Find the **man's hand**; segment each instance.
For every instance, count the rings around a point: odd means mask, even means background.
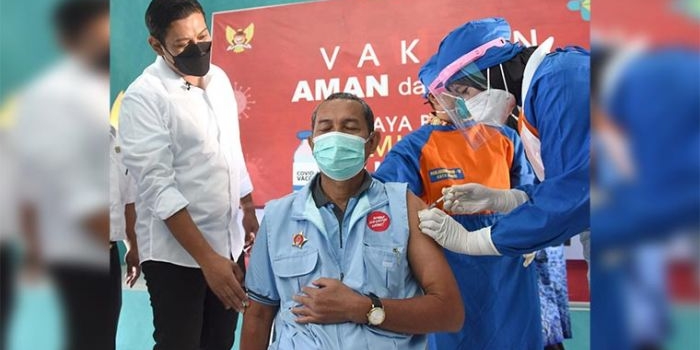
[[[242,224],[244,229],[245,235],[245,240],[244,249],[248,249],[253,244],[254,240],[259,228],[259,224],[258,220],[256,216],[254,204],[252,198],[252,194],[248,194],[240,199],[240,203],[243,213]]]
[[[248,210],[244,211],[244,215],[242,221],[243,226],[245,234],[244,250],[248,252],[252,246],[259,228],[259,224],[254,209],[249,211]]]
[[[244,211],[242,222],[245,234],[245,248],[252,246],[259,228],[259,223],[255,213],[255,209],[249,210]]]
[[[521,190],[513,189],[508,190],[492,189],[477,183],[467,183],[469,184],[457,185],[443,189],[444,199],[443,207],[447,210],[457,214],[472,214],[488,210],[504,213],[508,213],[528,200],[527,194]]]
[[[245,292],[242,287],[243,279],[243,273],[236,263],[219,255],[214,254],[203,263],[200,266],[208,285],[221,301],[227,309],[232,308],[239,312],[243,312],[245,308],[243,303],[247,303],[247,297]]]
[[[321,278],[311,283],[316,287],[306,287],[302,288],[303,294],[295,295],[292,299],[301,305],[290,310],[298,317],[296,321],[303,324],[309,323],[324,324],[329,324],[350,322],[359,323],[367,323],[366,315],[372,305],[370,299],[357,293],[336,279]]]
[[[125,283],[131,288],[132,288],[140,276],[141,272],[140,262],[138,253],[137,249],[129,248],[126,253],[124,258],[126,266]]]

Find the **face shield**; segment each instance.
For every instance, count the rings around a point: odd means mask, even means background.
[[[508,92],[507,84],[502,66],[493,69],[500,69],[506,90],[491,88],[489,67],[485,76],[482,71],[474,62],[484,54],[489,48],[505,46],[506,42],[503,38],[498,38],[483,45],[461,57],[443,69],[430,86],[430,91],[458,129],[462,132],[471,147],[477,148],[484,144],[491,137],[498,132],[489,126],[503,126],[516,105],[515,96]]]

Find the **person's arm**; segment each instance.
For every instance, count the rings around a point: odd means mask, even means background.
[[[280,299],[277,291],[268,248],[268,217],[274,217],[274,206],[267,205],[268,214],[263,217],[263,221],[257,238],[253,246],[246,276],[246,286],[251,301],[243,316],[243,323],[241,337],[241,349],[267,349],[273,320],[279,309]]]
[[[245,233],[245,247],[248,247],[252,245],[255,239],[255,237],[259,229],[259,225],[255,210],[255,208],[252,197],[252,193],[249,193],[240,199],[240,203],[241,209],[243,213],[242,223]]]
[[[385,310],[386,318],[380,327],[390,331],[413,334],[421,334],[442,331],[456,331],[461,329],[465,318],[463,305],[456,281],[443,253],[442,248],[431,239],[419,232],[417,211],[426,208],[426,204],[413,194],[408,193],[408,206],[410,230],[410,235],[408,245],[408,259],[414,276],[424,291],[425,295],[405,300],[385,299],[381,300]],[[366,313],[370,305],[366,304],[364,313],[359,312],[355,314],[356,322],[367,323]]]
[[[40,244],[38,236],[38,228],[36,208],[34,205],[28,202],[25,202],[20,204],[20,222],[22,235],[25,245],[25,251],[23,264],[23,268],[31,278],[38,276],[43,263],[41,255]]]
[[[124,216],[125,214],[125,225],[126,239],[124,242],[127,250],[125,256],[126,270],[125,283],[131,287],[135,284],[139,277],[141,272],[137,241],[136,237],[135,228],[136,216],[135,205],[133,202],[125,205]]]
[[[420,199],[411,193],[407,193],[410,231],[407,256],[414,276],[424,291],[424,295],[406,299],[381,299],[387,317],[379,328],[399,333],[414,334],[423,334],[442,331],[457,331],[462,327],[464,320],[464,309],[456,281],[440,247],[428,237],[424,236],[419,230],[417,212],[427,206]],[[305,295],[294,296],[294,300],[303,305],[292,310],[298,316],[297,323],[319,323],[324,324],[350,322],[367,325],[367,314],[371,307],[371,300],[366,296],[360,295],[336,279],[323,278],[312,282],[317,288],[309,287],[301,288]]]
[[[196,226],[186,208],[183,208],[165,220],[166,225],[174,237],[181,245],[195,260],[200,266],[208,285],[227,308],[233,308],[241,313],[244,309],[243,302],[248,299],[241,285],[243,278],[243,274],[237,264],[214,251]]]
[[[275,316],[279,309],[279,306],[267,305],[251,300],[249,305],[245,311],[241,336],[241,349],[252,350],[263,350],[267,349],[270,341],[270,336],[272,324]]]
[[[589,89],[590,78],[587,54],[557,53],[557,55],[577,55],[562,67],[555,67],[545,59],[542,64],[550,73],[534,78],[525,105],[525,116],[527,121],[538,130],[541,143],[541,155],[546,177],[540,184],[522,188],[531,199],[503,217],[491,227],[490,234],[493,244],[502,255],[515,256],[562,243],[590,227],[590,168],[590,108]]]
[[[92,238],[97,240],[107,247],[110,241],[109,237],[110,233],[109,231],[110,225],[109,208],[97,210],[87,215],[82,219],[81,225]]]
[[[431,133],[423,129],[420,129],[405,136],[395,145],[391,149],[372,176],[382,182],[394,182],[407,183],[408,188],[415,194],[419,196],[423,196],[424,190],[421,175],[421,167],[420,162],[422,149]]]

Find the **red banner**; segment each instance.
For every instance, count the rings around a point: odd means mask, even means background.
[[[429,0],[418,1],[384,0],[333,0],[217,13],[213,15],[213,63],[225,70],[234,86],[239,107],[241,138],[248,168],[255,187],[254,197],[258,206],[291,192],[295,153],[298,162],[309,159],[308,149],[303,146],[301,131],[311,129],[310,117],[315,106],[331,93],[339,91],[351,92],[366,99],[376,115],[375,129],[383,135],[379,148],[369,159],[367,167],[372,173],[391,148],[402,136],[420,127],[427,118],[429,108],[423,104],[423,89],[417,77],[418,68],[437,50],[440,41],[450,30],[471,19],[500,15],[510,21],[513,31],[513,40],[534,46],[550,36],[555,37],[555,46],[576,45],[588,47],[589,24],[585,19],[588,11],[587,2],[562,0],[497,1]]]

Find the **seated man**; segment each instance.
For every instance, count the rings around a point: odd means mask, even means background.
[[[312,116],[313,138],[310,143],[321,173],[300,191],[267,204],[263,221],[254,245],[246,281],[250,302],[244,317],[241,349],[267,349],[273,318],[275,322],[275,336],[270,349],[419,349],[426,349],[426,333],[461,329],[464,319],[462,303],[457,285],[440,247],[428,237],[419,232],[417,211],[426,207],[421,200],[409,192],[405,184],[378,182],[363,169],[367,158],[376,148],[380,140],[379,133],[373,130],[374,118],[372,111],[364,101],[351,94],[337,93],[330,96],[316,108]]]

